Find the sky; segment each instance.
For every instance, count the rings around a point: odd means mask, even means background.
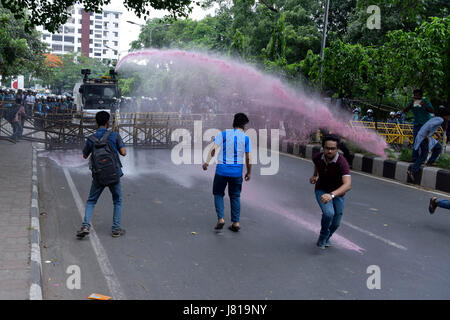
[[[143,18],[139,18],[132,12],[127,11],[123,4],[123,1],[119,0],[112,0],[110,4],[104,7],[105,9],[123,12],[120,19],[119,49],[120,58],[122,56],[129,50],[131,42],[138,39],[141,27],[140,26],[131,24],[125,21],[132,21],[139,24],[145,24],[145,20]],[[197,6],[193,6],[193,10],[189,18],[196,20],[200,20],[207,16],[208,14],[213,15],[215,10],[214,8],[208,10],[204,10]],[[158,10],[150,9],[150,16],[147,18],[160,18],[167,14],[167,11]]]

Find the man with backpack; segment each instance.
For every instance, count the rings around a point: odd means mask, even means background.
[[[119,155],[126,156],[126,151],[125,146],[119,134],[113,131],[108,130],[110,115],[105,111],[101,111],[96,114],[96,121],[99,129],[93,135],[89,136],[83,150],[83,158],[86,159],[90,156],[90,167],[93,178],[90,191],[85,210],[85,216],[81,228],[77,233],[77,237],[82,238],[88,234],[91,226],[90,223],[97,201],[106,186],[108,187],[112,195],[114,204],[112,234],[113,237],[119,237],[126,233],[121,227],[122,200],[120,178],[123,175]]]

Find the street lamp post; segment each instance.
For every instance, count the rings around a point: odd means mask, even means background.
[[[324,23],[323,30],[322,40],[321,51],[320,58],[321,56],[321,62],[320,75],[320,79],[321,89],[322,87],[322,79],[323,67],[324,53],[326,42],[327,31],[328,19],[329,10],[330,0],[326,0],[325,5]]]

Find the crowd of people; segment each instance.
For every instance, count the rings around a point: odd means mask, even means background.
[[[12,136],[10,137],[11,141],[17,141],[22,136],[24,123],[27,117],[38,116],[43,116],[47,114],[62,113],[72,112],[76,108],[74,103],[72,97],[68,96],[44,95],[39,94],[35,91],[31,90],[24,90],[20,89],[16,90],[12,89],[0,89],[0,103],[3,107],[2,116],[10,123],[13,130]]]

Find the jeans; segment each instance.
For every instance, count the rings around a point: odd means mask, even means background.
[[[414,145],[416,137],[419,131],[423,125],[421,124],[414,124],[413,127],[413,145]],[[418,150],[415,150],[413,147],[412,156],[412,161],[414,162],[418,159],[419,155],[419,151],[423,150],[422,149],[422,147],[423,141],[422,143]],[[428,152],[427,153],[428,155]]]
[[[242,184],[243,180],[242,176],[240,177],[228,177],[215,174],[213,185],[213,191],[215,208],[217,215],[218,219],[224,219],[224,192],[227,185],[228,185],[228,194],[230,198],[231,212],[231,222],[239,222],[240,218],[240,195],[242,188]]]
[[[439,199],[438,200],[438,207],[444,208],[446,209],[450,209],[450,202],[449,200]]]
[[[412,172],[417,172],[419,171],[421,166],[426,160],[428,156],[428,151],[429,145],[428,141],[424,140],[420,145],[419,150],[420,148],[420,152],[418,157],[414,163],[411,169]],[[434,163],[439,156],[442,151],[442,146],[440,143],[436,143],[432,150],[432,154],[427,163],[431,164]]]
[[[23,132],[23,127],[21,125],[20,121],[14,121],[16,122],[12,122],[13,133],[11,137],[11,138],[16,140],[17,139],[21,137]]]
[[[333,234],[338,228],[340,224],[342,217],[344,208],[345,200],[345,196],[340,197],[336,197],[331,201],[325,204],[320,201],[322,195],[328,193],[322,190],[316,190],[315,193],[317,201],[322,211],[321,227],[320,234],[318,242],[324,244]]]
[[[112,195],[113,202],[114,206],[113,217],[113,222],[112,231],[120,230],[121,223],[122,205],[121,185],[120,180],[117,184],[109,186],[108,187]],[[98,199],[103,191],[105,187],[99,186],[94,179],[92,183],[89,196],[86,204],[84,222],[83,220],[82,226],[85,227],[85,226],[90,227],[90,223],[94,210],[96,204]]]

